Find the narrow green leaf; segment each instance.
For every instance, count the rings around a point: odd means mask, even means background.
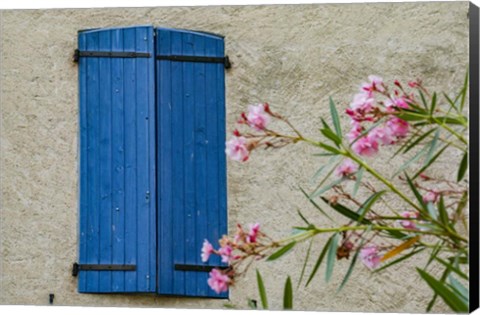
[[[434,129],[431,129],[422,135],[417,138],[416,140],[406,147],[404,151],[403,152],[404,154],[408,152],[413,148],[417,146],[418,142],[419,143],[427,137],[433,132],[439,129],[435,128],[432,128]]]
[[[331,97],[329,98],[330,110],[334,126],[336,133],[339,138],[342,138],[342,135],[341,126],[337,110],[332,98]]]
[[[428,304],[426,311],[429,312],[435,303],[436,300],[438,296],[439,295],[435,292],[431,300]],[[440,282],[445,282],[447,278],[447,277],[450,273],[451,272],[447,269],[445,269],[440,280]]]
[[[265,288],[262,277],[260,273],[257,268],[256,272],[258,288],[263,310],[264,309],[268,309],[268,303],[267,296]]]
[[[438,209],[440,220],[447,228],[450,224],[447,210],[445,206],[444,201],[443,195],[440,195],[440,199],[438,203]]]
[[[297,211],[297,212],[301,219],[308,225],[310,225],[310,223],[304,216],[298,208]]]
[[[415,173],[415,175],[411,178],[414,179],[417,177],[426,170],[429,166],[433,164],[438,157],[448,148],[449,144],[447,144],[441,148],[428,162],[428,163]]]
[[[267,258],[267,261],[271,261],[275,260],[279,258],[285,254],[289,251],[296,245],[296,241],[294,241],[284,246],[280,249]]]
[[[422,103],[426,110],[428,110],[428,104],[424,95],[423,92],[419,90],[420,98],[421,96]]]
[[[460,112],[455,103],[446,93],[443,93],[444,96],[451,108],[453,108],[456,112],[460,114]]]
[[[342,140],[335,134],[332,130],[323,128],[323,129],[320,130],[323,135],[327,138],[334,142],[337,147],[338,147]]]
[[[392,266],[405,260],[424,250],[424,248],[423,248],[416,250],[409,253],[400,257],[395,260],[391,261],[390,263],[386,264],[379,268],[373,271],[373,273],[377,273]]]
[[[309,245],[307,251],[303,266],[301,272],[297,287],[299,287],[303,279],[306,267],[310,256],[311,248],[313,243],[313,239],[310,239]]]
[[[314,182],[315,181],[321,176],[323,175],[324,171],[339,159],[340,157],[339,155],[335,155],[330,157],[326,164],[324,164],[316,171],[311,180]]]
[[[312,193],[309,197],[311,199],[315,198],[321,195],[325,192],[329,190],[333,187],[340,184],[341,183],[346,180],[348,179],[344,177],[341,178],[336,180],[325,186],[321,187]]]
[[[316,145],[323,149],[327,151],[335,154],[340,155],[342,154],[341,151],[331,146],[325,144],[321,142],[318,142]]]
[[[469,290],[464,286],[456,279],[450,275],[448,277],[450,284],[455,291],[463,298],[465,303],[468,303],[469,301]]]
[[[457,178],[457,182],[460,182],[463,178],[466,172],[468,165],[468,154],[466,151],[461,161],[458,171]]]
[[[430,216],[435,220],[439,219],[438,218],[438,214],[437,210],[433,204],[432,202],[428,202],[427,205],[427,209]]]
[[[436,279],[426,272],[420,269],[421,268],[416,268],[420,275],[427,283],[431,287],[435,293],[437,293],[452,310],[456,312],[460,312],[464,313],[468,312],[468,305],[465,303],[453,292],[441,282]]]
[[[325,277],[326,282],[329,282],[331,278],[336,258],[336,255],[338,247],[338,243],[339,233],[335,233],[331,243],[330,244],[327,256],[327,264],[326,268]]]
[[[328,204],[336,211],[346,217],[354,221],[358,221],[359,222],[363,224],[371,224],[370,220],[364,219],[360,221],[359,221],[360,215],[351,210],[344,206],[338,203],[334,204],[330,204],[328,200],[322,196],[322,200]]]
[[[469,76],[469,72],[467,71],[465,76],[464,83],[463,87],[460,93],[461,97],[460,106],[460,111],[462,112],[464,107],[466,96],[468,88]]]
[[[416,112],[403,109],[397,114],[395,115],[398,117],[408,122],[412,122],[417,121],[427,120],[429,116],[424,114],[421,114]]]
[[[248,299],[247,302],[248,300],[248,306],[252,309],[257,309],[257,301],[252,299]]]
[[[330,246],[330,244],[332,241],[333,236],[329,238],[321,252],[311,273],[307,282],[305,286],[308,286],[311,281],[312,281],[318,270]]]
[[[426,153],[428,149],[428,145],[425,145],[422,149],[417,152],[413,157],[405,162],[395,173],[392,177],[395,177],[409,167],[410,165],[411,164],[417,161]]]
[[[289,310],[293,309],[293,293],[291,281],[290,277],[289,275],[286,281],[284,290],[283,307],[284,310]]]
[[[353,189],[352,196],[353,198],[356,195],[360,186],[364,171],[364,168],[362,167],[360,167],[356,174],[356,181]]]
[[[428,209],[426,207],[425,203],[423,202],[423,198],[417,189],[411,178],[405,173],[404,174],[405,176],[408,184],[410,188],[414,194],[419,204],[424,211],[424,213],[428,213]]]
[[[301,191],[314,207],[318,210],[325,216],[332,221],[334,220],[318,205],[318,204],[310,198],[308,194],[302,189],[304,188],[299,187]]]
[[[357,260],[358,254],[359,256],[360,249],[358,249],[352,259],[351,263],[347,272],[341,284],[337,290],[337,292],[341,291],[342,289],[348,281],[349,278],[353,270]]]
[[[440,133],[440,130],[437,129],[437,130],[432,141],[430,143],[429,150],[425,158],[424,167],[429,162],[432,157],[432,156],[435,151],[438,141]]]
[[[434,259],[435,259],[442,248],[444,242],[442,241],[441,241],[437,243],[437,244],[432,251],[432,252],[428,261],[425,267],[423,268],[425,269],[429,266]]]
[[[453,265],[453,263],[450,263],[438,257],[435,257],[436,262],[437,261],[446,267],[450,272],[454,272],[455,273],[462,278],[466,280],[470,279],[469,278],[468,275],[467,275],[458,268]]]
[[[386,191],[381,191],[373,194],[361,205],[357,213],[361,216],[359,217],[358,221],[360,222],[364,219],[366,215],[373,205]]]
[[[430,114],[433,115],[435,111],[437,103],[437,96],[436,92],[434,92],[432,98],[430,109]]]

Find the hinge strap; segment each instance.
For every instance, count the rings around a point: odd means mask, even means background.
[[[79,58],[82,57],[100,57],[121,58],[148,58],[152,55],[150,53],[140,52],[120,52],[98,51],[81,51],[77,48],[74,53],[73,61],[78,62]]]
[[[176,55],[157,55],[156,58],[158,60],[179,61],[178,62],[184,61],[185,62],[189,62],[212,63],[220,63],[225,65],[223,66],[227,69],[231,68],[231,64],[228,56],[222,57],[216,57],[198,56]]]
[[[222,270],[230,268],[227,266],[217,266],[197,265],[179,264],[175,264],[175,270],[180,271],[192,271],[209,272],[213,269],[222,269]]]
[[[136,265],[132,265],[110,264],[82,264],[74,263],[73,266],[72,272],[72,276],[77,276],[79,271],[81,270],[88,271],[135,271],[136,269]]]

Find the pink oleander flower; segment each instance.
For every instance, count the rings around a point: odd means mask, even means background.
[[[220,270],[216,269],[212,269],[212,270],[209,274],[209,278],[207,282],[211,289],[215,291],[218,294],[222,292],[228,291],[228,287],[231,282],[231,280],[228,276],[228,275],[223,274]]]
[[[415,220],[400,220],[400,224],[403,228],[412,230],[416,229],[416,224]],[[419,213],[418,212],[410,211],[405,211],[401,213],[401,215],[402,217],[407,218],[417,219],[419,217]]]
[[[260,224],[258,223],[254,223],[256,224],[251,225],[250,230],[248,234],[246,239],[248,243],[254,243],[258,240],[257,239],[260,228]]]
[[[364,136],[352,144],[352,150],[359,155],[364,156],[370,157],[374,155],[378,152],[378,142],[371,137],[367,136]]]
[[[400,138],[405,137],[408,133],[409,129],[409,125],[408,122],[397,117],[396,117],[389,119],[386,124],[388,128],[392,131],[392,135],[395,137],[399,137]]]
[[[211,254],[214,253],[214,249],[211,243],[207,240],[205,239],[203,244],[201,252],[201,256],[202,262],[207,262]]]
[[[335,171],[336,176],[341,177],[346,177],[358,171],[358,165],[353,162],[353,161],[349,159],[345,159],[340,166],[337,167]]]
[[[359,93],[355,95],[354,96],[353,102],[350,104],[350,108],[354,110],[361,110],[365,112],[368,112],[372,110],[375,101],[373,97],[367,93]]]
[[[385,89],[382,78],[374,75],[370,75],[368,78],[370,82],[362,84],[362,90],[369,92],[377,91],[382,92],[386,91],[385,90]]]
[[[377,127],[370,131],[368,135],[370,138],[384,145],[389,145],[394,143],[395,141],[394,136],[393,138],[393,133],[390,128],[386,127]]]
[[[247,122],[249,126],[258,131],[260,131],[264,130],[269,123],[270,121],[270,116],[265,110],[265,105],[263,104],[259,104],[257,105],[249,105],[249,110],[247,116]]]
[[[374,269],[379,266],[381,258],[381,257],[378,253],[378,248],[374,245],[373,245],[362,248],[360,252],[360,257],[363,263],[370,269]]]
[[[430,203],[428,202],[435,203],[438,201],[439,195],[438,193],[432,191],[428,191],[422,198],[424,203]]]
[[[247,147],[247,139],[244,137],[238,137],[234,136],[230,140],[226,142],[226,149],[225,151],[228,157],[236,161],[247,161],[249,157],[249,151]]]
[[[401,97],[399,98],[395,98],[392,100],[388,99],[390,100],[385,101],[385,105],[387,109],[387,112],[394,112],[396,107],[397,108],[408,109],[409,107],[408,103],[408,99],[404,98],[405,97]]]
[[[232,247],[228,245],[224,245],[218,250],[218,254],[221,255],[222,261],[222,262],[227,263],[232,259],[232,251],[233,251]]]

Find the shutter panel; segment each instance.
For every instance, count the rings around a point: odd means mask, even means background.
[[[224,57],[224,42],[222,37],[211,34],[179,30],[157,29],[157,117],[158,123],[157,133],[158,145],[157,164],[158,174],[158,261],[159,265],[158,290],[159,294],[205,297],[228,297],[227,293],[217,294],[207,286],[208,271],[195,271],[175,270],[175,265],[205,266],[221,266],[219,257],[212,257],[207,265],[201,262],[200,252],[204,238],[216,245],[218,239],[227,232],[226,181],[226,164],[224,151],[225,137],[225,89],[224,64],[200,59],[194,61],[174,59],[168,56]]]
[[[83,31],[78,34],[80,101],[80,239],[78,292],[156,292],[156,249],[155,126],[154,39],[152,26],[119,28]],[[132,57],[127,54],[107,54],[112,52],[141,52],[144,56]],[[134,266],[135,270],[97,270],[103,268],[124,268],[125,265]],[[93,270],[86,270],[87,265]],[[151,54],[146,58],[145,53]]]

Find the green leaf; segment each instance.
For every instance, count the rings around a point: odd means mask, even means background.
[[[309,245],[307,251],[304,263],[302,268],[300,277],[298,283],[297,287],[300,286],[301,283],[303,279],[306,267],[307,264],[310,256],[311,248],[313,243],[313,239],[310,239]]]
[[[257,309],[257,301],[252,299],[248,299],[247,302],[248,300],[248,306],[252,309]]]
[[[404,154],[408,152],[413,148],[419,143],[427,137],[434,131],[439,130],[436,128],[432,128],[434,129],[431,129],[422,135],[417,138],[416,140],[406,147],[404,151],[403,152]]]
[[[370,209],[373,205],[386,191],[381,191],[373,194],[363,203],[359,209],[358,214],[359,212],[360,216],[358,220],[360,222],[362,221]]]
[[[326,282],[329,282],[331,278],[336,258],[336,255],[338,247],[338,242],[339,234],[337,233],[338,234],[334,234],[333,238],[330,244],[327,256],[327,264],[326,268],[325,277]]]
[[[469,290],[464,286],[456,279],[450,275],[448,277],[451,287],[463,298],[464,302],[468,304],[469,302]]]
[[[352,196],[353,197],[355,197],[356,193],[357,193],[360,186],[364,171],[364,168],[362,167],[360,167],[356,174],[356,181],[353,189]]]
[[[434,92],[432,98],[430,109],[430,113],[432,116],[434,112],[437,104],[437,96],[436,92]]]
[[[332,153],[339,155],[343,154],[342,153],[341,151],[333,147],[320,142],[319,141],[316,145],[325,150]]]
[[[426,120],[429,118],[429,115],[416,112],[417,111],[412,111],[404,109],[402,109],[399,113],[394,116],[396,116],[408,122],[410,122]]]
[[[426,110],[428,110],[428,104],[424,95],[423,92],[419,90],[420,98],[421,96],[422,103]]]
[[[341,126],[337,110],[332,98],[331,97],[329,98],[330,110],[336,134],[339,138],[342,138],[342,135]]]
[[[425,215],[426,214],[428,213],[428,209],[426,207],[425,203],[423,202],[423,198],[417,189],[411,178],[405,173],[404,174],[405,176],[408,184],[410,188],[414,194],[419,204],[424,211]]]
[[[445,207],[443,195],[441,195],[440,198],[438,205],[438,209],[440,220],[446,227],[449,227],[450,225],[448,214],[446,207]]]
[[[260,273],[257,268],[256,272],[257,282],[260,297],[263,309],[268,309],[268,305],[267,296],[263,280]]]
[[[382,266],[382,267],[377,269],[373,271],[373,273],[377,273],[392,266],[401,262],[407,259],[424,250],[426,248],[420,248],[420,249],[413,251],[394,260],[387,264]]]
[[[330,158],[327,162],[327,163],[321,166],[315,173],[312,177],[311,181],[316,181],[322,174],[323,176],[324,171],[329,167],[336,162],[337,162],[340,157],[339,155],[334,155],[330,157]]]
[[[338,203],[334,204],[330,204],[328,200],[322,196],[322,200],[328,204],[335,210],[339,213],[348,218],[354,221],[358,221],[359,222],[363,224],[371,224],[371,221],[364,219],[360,221],[359,221],[360,215],[351,210],[344,206]]]
[[[323,128],[323,129],[320,130],[323,135],[327,138],[329,139],[337,145],[337,147],[339,146],[342,140],[335,134],[332,130]]]
[[[437,210],[433,204],[432,202],[428,202],[427,205],[427,209],[430,216],[431,217],[435,220],[439,219],[438,218]]]
[[[428,304],[426,311],[429,312],[433,306],[438,296],[439,295],[435,292],[431,300]],[[447,277],[450,273],[451,272],[447,269],[445,269],[440,280],[440,282],[445,282],[447,278]]]
[[[441,282],[436,279],[426,272],[420,269],[421,268],[416,268],[420,275],[427,283],[433,290],[436,293],[441,297],[444,301],[453,311],[458,312],[464,313],[468,312],[468,305],[461,300],[454,292],[447,287]]]
[[[419,170],[415,174],[412,179],[414,179],[417,177],[426,170],[429,166],[433,164],[438,157],[448,148],[449,144],[447,144],[439,150],[423,167]]]
[[[312,281],[318,270],[330,246],[330,244],[332,241],[333,236],[329,238],[319,256],[313,269],[305,286],[308,286],[311,281]]]
[[[415,162],[421,158],[426,152],[428,148],[428,147],[426,144],[422,149],[417,152],[413,157],[405,162],[395,173],[392,177],[395,177],[409,167],[409,165]]]
[[[277,251],[267,258],[267,261],[271,261],[275,260],[279,258],[285,254],[289,251],[296,245],[296,241],[294,241],[286,245]]]
[[[291,281],[290,277],[289,275],[286,281],[284,290],[283,307],[284,310],[293,309],[293,293]]]
[[[352,259],[351,263],[347,272],[341,284],[337,290],[337,292],[341,291],[345,284],[347,283],[350,276],[353,270],[357,260],[357,258],[359,254],[361,246],[360,247],[355,253],[355,254]]]
[[[464,84],[462,89],[460,93],[461,97],[460,106],[460,111],[462,112],[464,107],[466,95],[467,94],[469,78],[469,74],[468,70],[467,70],[464,81]]]
[[[333,187],[340,184],[341,183],[346,180],[348,179],[344,177],[341,178],[336,180],[325,186],[321,187],[312,193],[309,197],[311,199],[315,198],[319,196],[325,192],[329,190]]]
[[[310,223],[304,216],[298,208],[297,211],[297,212],[301,219],[308,225],[310,225]]]
[[[440,129],[439,131],[438,128],[433,139],[430,143],[429,151],[428,152],[425,159],[424,166],[428,163],[432,156],[436,148],[438,141],[440,133]]]
[[[461,161],[458,171],[457,178],[457,182],[460,182],[463,178],[466,172],[468,165],[468,154],[466,151]]]
[[[455,273],[462,278],[466,280],[467,280],[470,278],[458,268],[453,265],[453,263],[449,262],[446,261],[438,257],[435,257],[436,262],[437,261],[446,267],[450,272],[454,272]]]
[[[312,200],[306,192],[300,187],[300,189],[301,191],[314,207],[318,210],[325,216],[332,221],[334,220],[318,205],[318,204]]]
[[[442,241],[441,241],[437,243],[437,244],[432,251],[432,252],[428,261],[424,268],[425,270],[435,258],[442,248],[444,242]]]

